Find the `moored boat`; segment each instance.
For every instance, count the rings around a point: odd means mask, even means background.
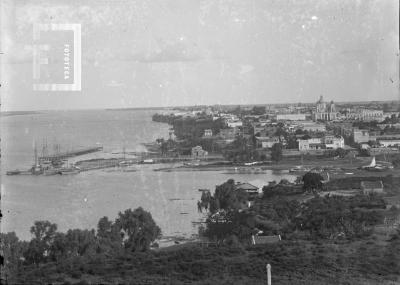
[[[60,174],[60,173],[59,169],[47,169],[43,171],[43,175],[48,176],[52,175],[56,175]]]
[[[293,173],[297,173],[308,172],[312,170],[311,168],[307,167],[299,166],[297,166],[288,170],[290,171],[288,172]]]
[[[67,175],[78,174],[80,171],[80,169],[75,167],[71,167],[67,168],[62,168],[58,170],[58,173],[62,175]]]

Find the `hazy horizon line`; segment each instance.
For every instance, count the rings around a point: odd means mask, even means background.
[[[11,113],[26,112],[24,113],[33,112],[37,112],[60,111],[82,111],[89,110],[87,111],[102,110],[154,110],[159,109],[182,108],[198,107],[213,106],[266,106],[283,105],[314,104],[318,101],[308,102],[275,103],[239,104],[210,104],[188,105],[177,105],[165,106],[133,107],[107,107],[97,108],[99,107],[91,108],[83,108],[61,109],[38,109],[4,110],[0,110],[0,113],[4,114],[7,113]],[[377,100],[355,101],[332,101],[336,104],[356,104],[375,103],[373,102],[380,103],[395,102],[400,103],[400,99],[395,100]],[[326,100],[327,103],[333,100]]]

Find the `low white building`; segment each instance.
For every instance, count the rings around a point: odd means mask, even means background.
[[[204,132],[204,137],[212,137],[213,135],[213,133],[211,129],[205,129]]]
[[[197,147],[193,147],[191,151],[192,157],[196,158],[201,157],[206,157],[208,154],[208,152],[204,150],[203,150],[201,146],[195,146]]]
[[[383,193],[384,191],[384,186],[382,182],[383,181],[362,181],[360,184],[361,191],[366,195],[374,193]]]
[[[261,146],[261,148],[272,148],[273,145],[280,142],[278,135],[273,137],[256,137],[258,147],[259,146]]]
[[[345,144],[344,143],[344,138],[340,136],[337,136],[329,135],[324,137],[318,138],[303,139],[299,139],[298,142],[299,151],[317,150],[324,149],[333,149],[344,148]]]
[[[400,139],[380,139],[382,140],[378,140],[379,144],[384,147],[393,147],[400,146]]]
[[[340,136],[335,136],[331,135],[333,136],[325,136],[324,139],[324,143],[326,147],[326,149],[333,149],[344,148],[345,144],[344,142],[344,138]]]
[[[231,128],[240,127],[244,126],[243,125],[242,121],[238,120],[228,120],[227,122],[227,126]]]
[[[322,143],[322,138],[312,138],[308,139],[299,139],[298,142],[299,151],[305,151],[312,150],[323,149],[324,147]]]
[[[370,121],[381,121],[384,119],[384,115],[382,110],[377,110],[361,108],[362,109],[351,110],[347,113],[346,114],[346,119],[351,120]]]
[[[358,143],[362,143],[370,141],[370,137],[369,132],[368,130],[353,128],[352,133],[353,138],[354,142]]]
[[[299,123],[299,127],[305,131],[312,132],[324,132],[326,131],[326,127],[325,124],[316,123],[308,121],[304,122]]]
[[[277,114],[276,118],[278,121],[283,120],[298,121],[302,121],[306,120],[306,114]]]

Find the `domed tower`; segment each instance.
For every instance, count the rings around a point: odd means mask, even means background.
[[[330,108],[329,112],[334,113],[336,112],[334,101],[332,100],[330,103],[330,107],[329,110]]]
[[[317,113],[327,112],[326,111],[326,104],[323,99],[323,97],[321,94],[319,101],[318,99],[316,109]]]

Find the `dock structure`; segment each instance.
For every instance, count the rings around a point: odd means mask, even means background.
[[[83,161],[76,164],[76,165],[80,170],[81,171],[85,171],[101,169],[116,167],[120,166],[121,159],[93,159],[95,160]]]
[[[82,155],[99,151],[103,150],[103,147],[101,146],[97,146],[99,147],[94,147],[84,148],[76,150],[69,151],[57,153],[55,154],[47,155],[39,157],[39,160],[49,160],[47,161],[60,160],[65,159],[71,157]]]

